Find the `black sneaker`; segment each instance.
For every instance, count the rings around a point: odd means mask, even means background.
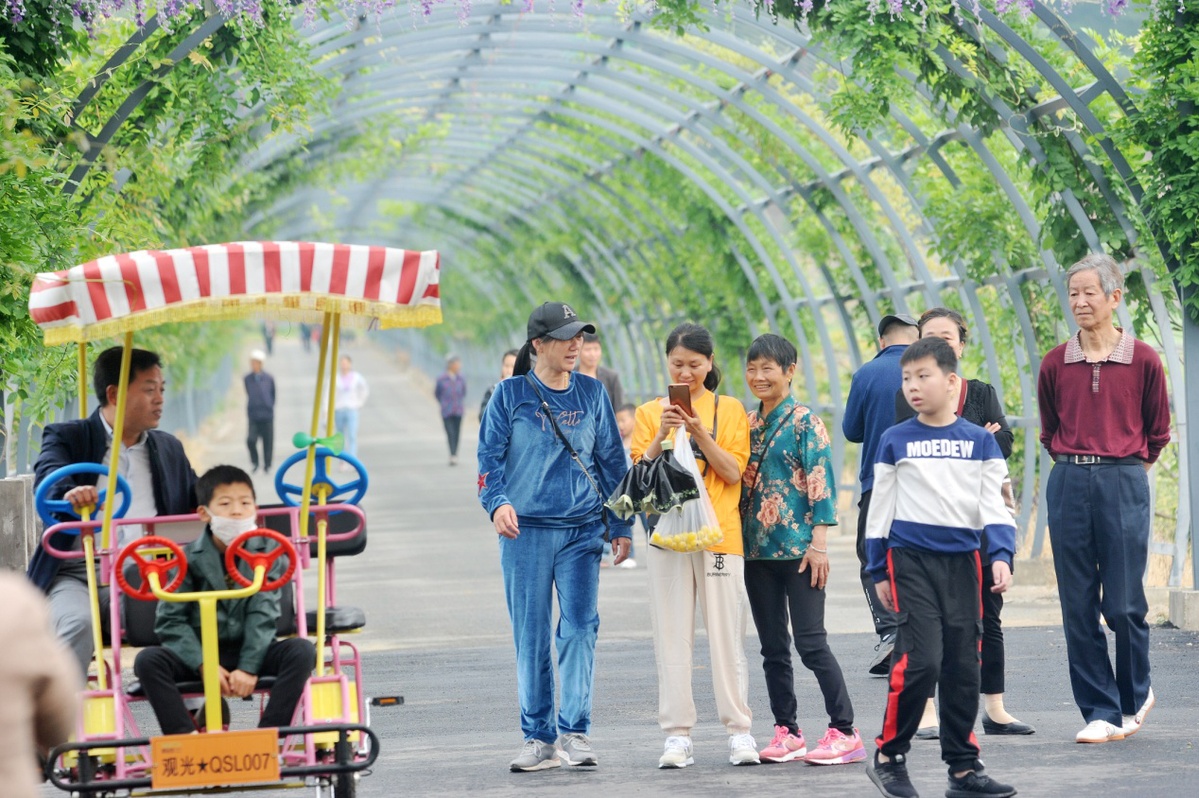
[[[874,653],[868,667],[869,675],[881,677],[889,675],[891,664],[891,659],[895,641],[895,634],[891,633],[881,637],[879,641],[874,648]]]
[[[991,798],[1010,798],[1017,794],[1017,790],[1011,786],[999,783],[979,771],[969,771],[959,779],[950,774],[948,780],[948,788],[945,794],[947,798],[977,798],[982,795]]]
[[[896,755],[888,763],[880,763],[878,759],[880,753],[876,750],[872,764],[867,766],[867,774],[869,778],[886,798],[919,798],[918,793],[910,781],[906,767],[906,755]]]

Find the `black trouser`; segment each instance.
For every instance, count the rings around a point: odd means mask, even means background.
[[[811,572],[798,573],[800,560],[746,560],[745,565],[745,581],[748,598],[760,641],[763,666],[771,708],[777,726],[785,726],[797,734],[797,703],[790,649],[792,641],[787,622],[789,613],[795,647],[804,666],[814,673],[823,695],[826,711],[830,719],[829,726],[849,735],[853,734],[854,714],[840,666],[829,647],[824,623],[826,590],[811,587]]]
[[[273,420],[261,421],[249,420],[248,433],[246,442],[249,450],[251,463],[254,468],[258,467],[260,463],[259,455],[257,449],[257,443],[261,438],[262,444],[262,456],[261,463],[266,470],[271,468],[273,452]]]
[[[164,734],[187,734],[196,729],[184,703],[177,682],[201,680],[199,672],[189,667],[170,649],[159,645],[143,649],[135,659],[134,670],[155,713]],[[270,698],[258,724],[260,728],[290,725],[305,685],[315,665],[315,646],[304,637],[272,641],[268,648],[258,676],[276,676],[276,681],[270,692]],[[230,672],[237,668],[240,651],[238,647],[222,647],[220,651],[220,665]]]
[[[448,441],[450,453],[452,457],[456,456],[458,449],[462,416],[445,416],[443,421]]]
[[[993,573],[989,564],[982,567],[982,627],[980,692],[984,694],[1001,694],[1005,692],[1005,682],[1004,678],[1005,666],[1004,641],[1001,618],[1001,613],[1004,603],[1003,594],[990,592],[994,584]],[[982,539],[982,551],[986,551],[987,542],[985,534]]]
[[[882,732],[875,740],[881,752],[889,758],[908,752],[932,687],[939,687],[941,698],[940,739],[943,759],[953,772],[971,769],[980,752],[973,728],[978,710],[979,679],[980,603],[981,564],[977,552],[958,554],[940,554],[895,547],[888,551],[888,567],[897,620],[897,633]]]
[[[993,572],[990,565],[984,562],[982,569],[982,628],[980,693],[988,695],[1005,693],[1005,656],[1001,614],[1004,602],[1003,594],[990,591],[994,585]],[[988,550],[988,542],[984,531],[980,544],[980,555]],[[935,685],[929,697],[935,697]]]
[[[875,591],[873,579],[866,570],[868,563],[865,547],[865,535],[872,490],[862,492],[858,507],[856,550],[860,565],[860,581],[865,592],[877,635],[882,636],[894,633],[896,623],[894,614],[882,604]]]

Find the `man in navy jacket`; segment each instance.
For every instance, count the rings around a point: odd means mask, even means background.
[[[876,454],[881,436],[895,421],[895,397],[902,385],[902,369],[899,361],[906,348],[919,337],[916,319],[908,315],[884,315],[878,326],[880,352],[869,362],[865,364],[854,374],[841,428],[847,440],[861,444],[859,478],[861,489],[857,527],[857,553],[860,564],[860,579],[870,607],[879,641],[875,648],[876,653],[868,668],[872,675],[886,676],[890,669],[890,655],[894,644],[895,630],[895,615],[880,603],[875,590],[872,577],[866,571],[865,531],[873,485]]]
[[[177,437],[156,429],[161,418],[165,383],[157,353],[134,349],[132,355],[119,472],[130,484],[132,495],[128,518],[193,513],[196,508],[194,489],[196,476]],[[122,349],[114,347],[100,353],[93,370],[93,383],[101,406],[87,418],[47,425],[43,431],[41,451],[35,466],[35,487],[60,467],[77,463],[107,463],[115,414]],[[27,571],[30,580],[49,595],[54,630],[72,650],[85,674],[94,653],[89,599],[86,584],[86,568],[82,560],[59,560],[37,547]],[[66,499],[77,509],[96,504],[98,476],[88,473],[60,479],[50,492],[51,499]],[[78,535],[56,534],[51,544],[58,549],[80,548]],[[101,587],[101,617],[108,626],[108,588]]]

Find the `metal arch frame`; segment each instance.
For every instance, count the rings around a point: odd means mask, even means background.
[[[1164,299],[1159,290],[1155,287],[1151,287],[1150,292],[1150,300],[1154,305],[1154,316],[1158,319],[1162,334],[1163,345],[1168,351],[1173,343],[1172,335],[1168,323],[1164,325],[1160,324],[1160,321],[1164,313]],[[1026,279],[1033,279],[1032,274],[1035,270],[1026,270],[1025,273],[1015,272],[1012,276],[1020,275],[1018,279],[1014,279],[1004,280],[998,283],[991,281],[985,281],[989,284],[998,285],[1006,284],[1008,295],[1013,302],[1020,310],[1020,312],[1026,316],[1027,312],[1027,308],[1025,307],[1019,290],[1013,290],[1019,283]],[[831,294],[837,294],[836,282],[831,279],[829,275],[825,274],[825,280],[829,285]],[[1047,274],[1052,282],[1056,271],[1060,274],[1060,270],[1055,268],[1057,264],[1046,264],[1048,267]],[[1076,100],[1080,100],[1072,89],[1068,92],[1063,92],[1063,99],[1068,103],[1072,96]],[[819,328],[823,329],[827,326],[826,322],[817,317],[814,321]],[[1118,211],[1118,206],[1112,205],[1113,209],[1117,211],[1117,217],[1121,219],[1121,224],[1126,224],[1126,221]],[[1022,150],[1026,152],[1029,151],[1026,148],[1020,147],[1018,142],[1012,141],[1018,151]],[[1123,104],[1122,102],[1121,106],[1127,113],[1128,107],[1132,103]],[[1185,457],[1180,457],[1180,466],[1185,467]],[[1026,345],[1030,344],[1035,346],[1035,342],[1030,341],[1026,336]],[[959,284],[958,291],[964,291],[966,286]],[[336,36],[332,34],[329,38],[330,41],[336,41]],[[1004,116],[1004,120],[1010,122],[1012,116]],[[892,173],[898,173],[898,171],[889,165]],[[1186,394],[1176,391],[1176,396],[1182,396]],[[1180,558],[1176,558],[1175,563],[1178,567]],[[1093,67],[1087,66],[1098,76]],[[811,306],[815,309],[819,306],[813,303]],[[1005,130],[1005,134],[1011,136],[1010,132]],[[885,263],[878,265],[881,270]],[[848,336],[849,340],[854,340],[853,336]],[[754,273],[751,268],[747,273]],[[1072,146],[1076,146],[1075,142],[1071,142]],[[764,305],[763,310],[769,310]],[[1177,369],[1172,369],[1172,372],[1177,372]],[[1059,296],[1060,294],[1060,286],[1055,286],[1059,288]],[[1042,16],[1039,11],[1037,16]],[[1092,98],[1095,92],[1092,92]],[[1088,148],[1086,151],[1091,152]],[[1168,253],[1164,253],[1168,257]],[[1116,101],[1119,102],[1119,97]],[[842,205],[843,209],[846,206]],[[1166,354],[1169,358],[1169,353]],[[1116,85],[1118,89],[1118,84],[1114,84]],[[1136,195],[1134,192],[1134,199]],[[926,217],[921,216],[922,219]],[[772,229],[767,227],[768,230]],[[997,263],[997,266],[1001,265]],[[1080,229],[1082,228],[1081,224]]]
[[[475,53],[475,54],[479,53],[477,48],[471,50],[471,53]],[[903,176],[904,175],[899,175],[901,180]],[[489,34],[484,34],[482,35],[486,36]],[[992,357],[992,362],[994,362],[993,359]]]
[[[738,86],[730,92],[736,92],[742,90],[742,86]],[[925,281],[921,283],[917,283],[916,285],[927,284],[928,280],[923,280]],[[614,76],[610,74],[606,76],[610,78]],[[471,34],[474,35],[474,31],[471,31]],[[472,50],[472,52],[477,52],[477,50]],[[794,59],[794,55],[790,57]],[[786,60],[788,59],[784,59],[784,61]],[[573,64],[572,67],[573,69]],[[884,263],[885,265],[885,260]]]
[[[716,190],[676,158],[654,143],[634,137],[626,131],[601,118],[586,116],[572,109],[560,108],[555,112],[591,125],[597,125],[620,137],[627,138],[643,149],[654,152],[667,161],[674,161],[676,168],[683,168],[693,175],[692,180],[720,205],[725,213],[749,240],[754,238],[742,219]],[[719,177],[723,177],[725,183],[774,238],[776,246],[794,263],[787,246],[781,239],[779,232],[757,205],[710,156],[676,136],[671,139],[682,149]],[[786,308],[795,307],[787,288],[762,246],[754,240],[751,245],[755,247],[758,256],[771,272]],[[591,106],[608,114],[617,115],[620,109],[598,98],[582,98],[576,95],[573,102]],[[804,329],[791,309],[792,327],[798,331]],[[821,333],[831,355],[831,343],[827,339],[827,331],[820,329]],[[813,380],[809,387],[812,395],[818,394]],[[805,362],[809,364],[815,360],[805,351]],[[799,340],[802,348],[806,349],[806,342],[802,336]],[[727,152],[728,157],[740,160],[734,153]],[[651,124],[642,124],[648,129],[654,129]],[[829,356],[823,362],[830,362]]]

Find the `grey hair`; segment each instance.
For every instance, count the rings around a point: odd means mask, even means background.
[[[1081,259],[1069,269],[1066,275],[1066,285],[1068,290],[1072,278],[1077,274],[1087,271],[1095,271],[1098,277],[1105,296],[1110,297],[1116,289],[1123,290],[1125,281],[1124,276],[1119,266],[1111,256],[1101,253],[1090,253]]]

